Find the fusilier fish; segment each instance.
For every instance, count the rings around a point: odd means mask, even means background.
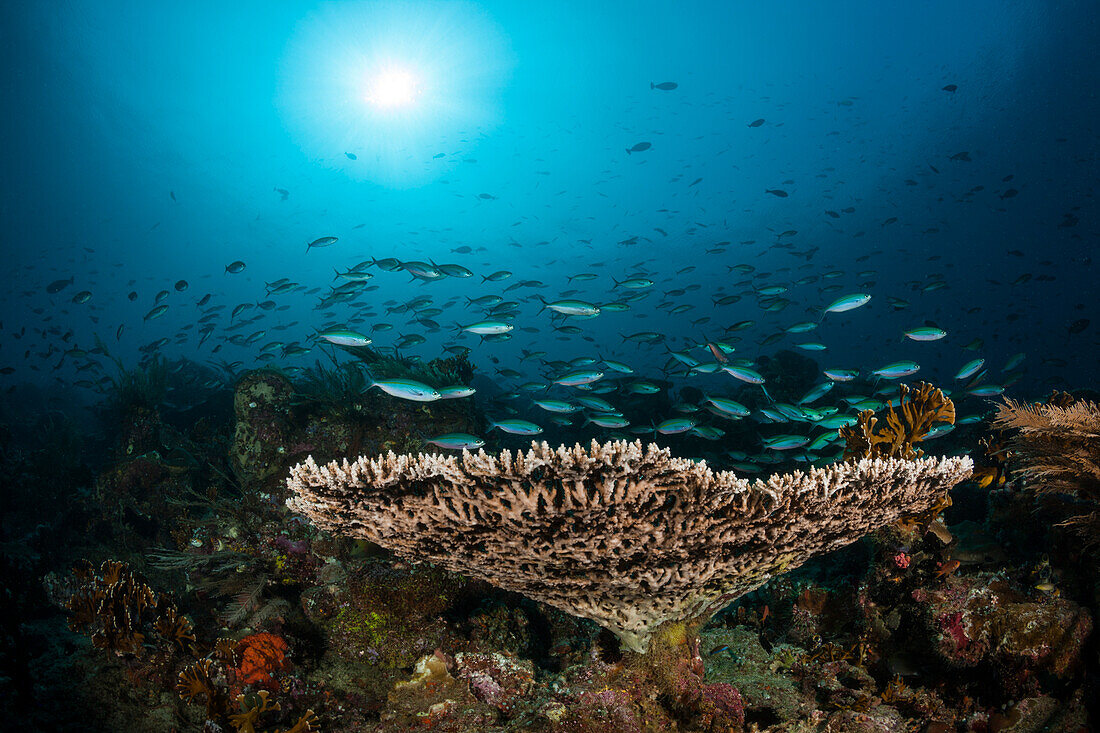
[[[452,450],[472,450],[483,447],[486,444],[484,440],[476,436],[464,433],[450,433],[424,439],[425,443]]]
[[[330,343],[341,346],[361,347],[370,345],[373,342],[371,338],[355,331],[343,329],[330,329],[319,333],[318,332],[317,337]]]
[[[387,380],[372,380],[368,389],[375,387],[392,396],[412,401],[429,402],[441,399],[440,393],[430,386],[412,379],[389,379]]]
[[[849,311],[860,307],[869,302],[872,296],[864,293],[854,293],[837,299],[824,309],[824,313],[839,313]]]

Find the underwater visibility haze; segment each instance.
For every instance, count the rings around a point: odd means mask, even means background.
[[[0,308],[0,552],[0,686],[4,724],[33,730],[374,731],[1091,731],[1100,712],[1100,651],[1093,628],[1100,603],[1100,436],[1096,193],[1100,163],[1100,22],[1095,2],[392,2],[18,2],[0,7],[4,147],[2,304]]]

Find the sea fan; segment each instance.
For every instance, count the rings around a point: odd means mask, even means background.
[[[1028,489],[1042,495],[1061,494],[1071,496],[1088,511],[1076,513],[1061,524],[1072,528],[1082,535],[1089,545],[1100,544],[1100,405],[1086,401],[1074,401],[1063,404],[1026,404],[1007,400],[1001,405],[993,425],[1002,430],[1015,430],[1008,446],[1011,458],[1022,465],[1021,471]]]

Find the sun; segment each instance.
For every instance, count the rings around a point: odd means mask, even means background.
[[[420,93],[420,86],[417,76],[410,70],[399,68],[390,68],[378,72],[369,82],[366,96],[366,100],[376,107],[388,109],[407,107],[415,103]]]

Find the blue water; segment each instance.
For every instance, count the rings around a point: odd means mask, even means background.
[[[1093,387],[1098,359],[1095,247],[1100,67],[1093,60],[1100,35],[1092,2],[613,3],[560,0],[552,3],[3,3],[0,20],[4,109],[1,385],[38,385],[55,404],[97,403],[116,369],[107,354],[131,369],[154,352],[216,366],[223,379],[265,365],[291,370],[328,359],[313,333],[340,324],[371,334],[381,350],[412,333],[428,340],[401,353],[430,360],[464,344],[481,375],[517,368],[525,380],[497,380],[503,387],[556,375],[536,360],[519,361],[522,350],[547,352],[546,359],[605,358],[627,361],[641,377],[664,378],[669,348],[707,359],[706,341],[727,343],[752,364],[806,339],[828,347],[805,355],[824,367],[874,369],[898,360],[916,360],[921,378],[956,389],[955,372],[972,358],[986,359],[985,384],[1006,384],[1008,396],[1041,397],[1053,388]],[[475,275],[426,283],[372,266],[370,289],[350,303],[316,307],[340,270],[383,257],[464,265]],[[624,293],[612,282],[639,275],[656,283],[626,310],[568,322],[582,333],[562,334],[534,296],[612,303]],[[490,294],[520,301],[511,340],[484,343],[453,329],[484,317],[461,298]],[[387,69],[405,70],[416,79],[413,103],[388,110],[369,102],[374,77]],[[854,291],[873,295],[868,306],[824,317],[817,331],[762,344],[768,337]],[[424,294],[443,310],[436,332],[389,308]],[[721,372],[671,380],[719,393],[742,385]],[[928,321],[948,331],[942,341],[914,343],[902,333]],[[769,313],[755,289],[785,286],[786,309]],[[645,331],[663,334],[664,344],[637,346],[620,336]],[[283,277],[304,286],[269,298],[265,285]],[[202,341],[198,319],[220,304],[214,330]],[[233,307],[270,300],[276,305],[229,319]],[[262,347],[276,341],[313,349],[297,356]],[[165,315],[143,321],[165,289]],[[306,250],[308,241],[338,236],[333,246]],[[508,281],[481,282],[498,269],[515,273]],[[756,325],[727,335],[724,328],[745,319]],[[971,413],[989,410],[987,401],[969,397]],[[1023,363],[1006,373],[1004,363],[1021,352]],[[727,307],[713,302],[732,293],[743,297]],[[265,331],[245,346],[228,339]],[[596,273],[597,279],[568,283],[576,273]],[[524,279],[543,283],[505,291]],[[73,279],[51,295],[50,282]]]

